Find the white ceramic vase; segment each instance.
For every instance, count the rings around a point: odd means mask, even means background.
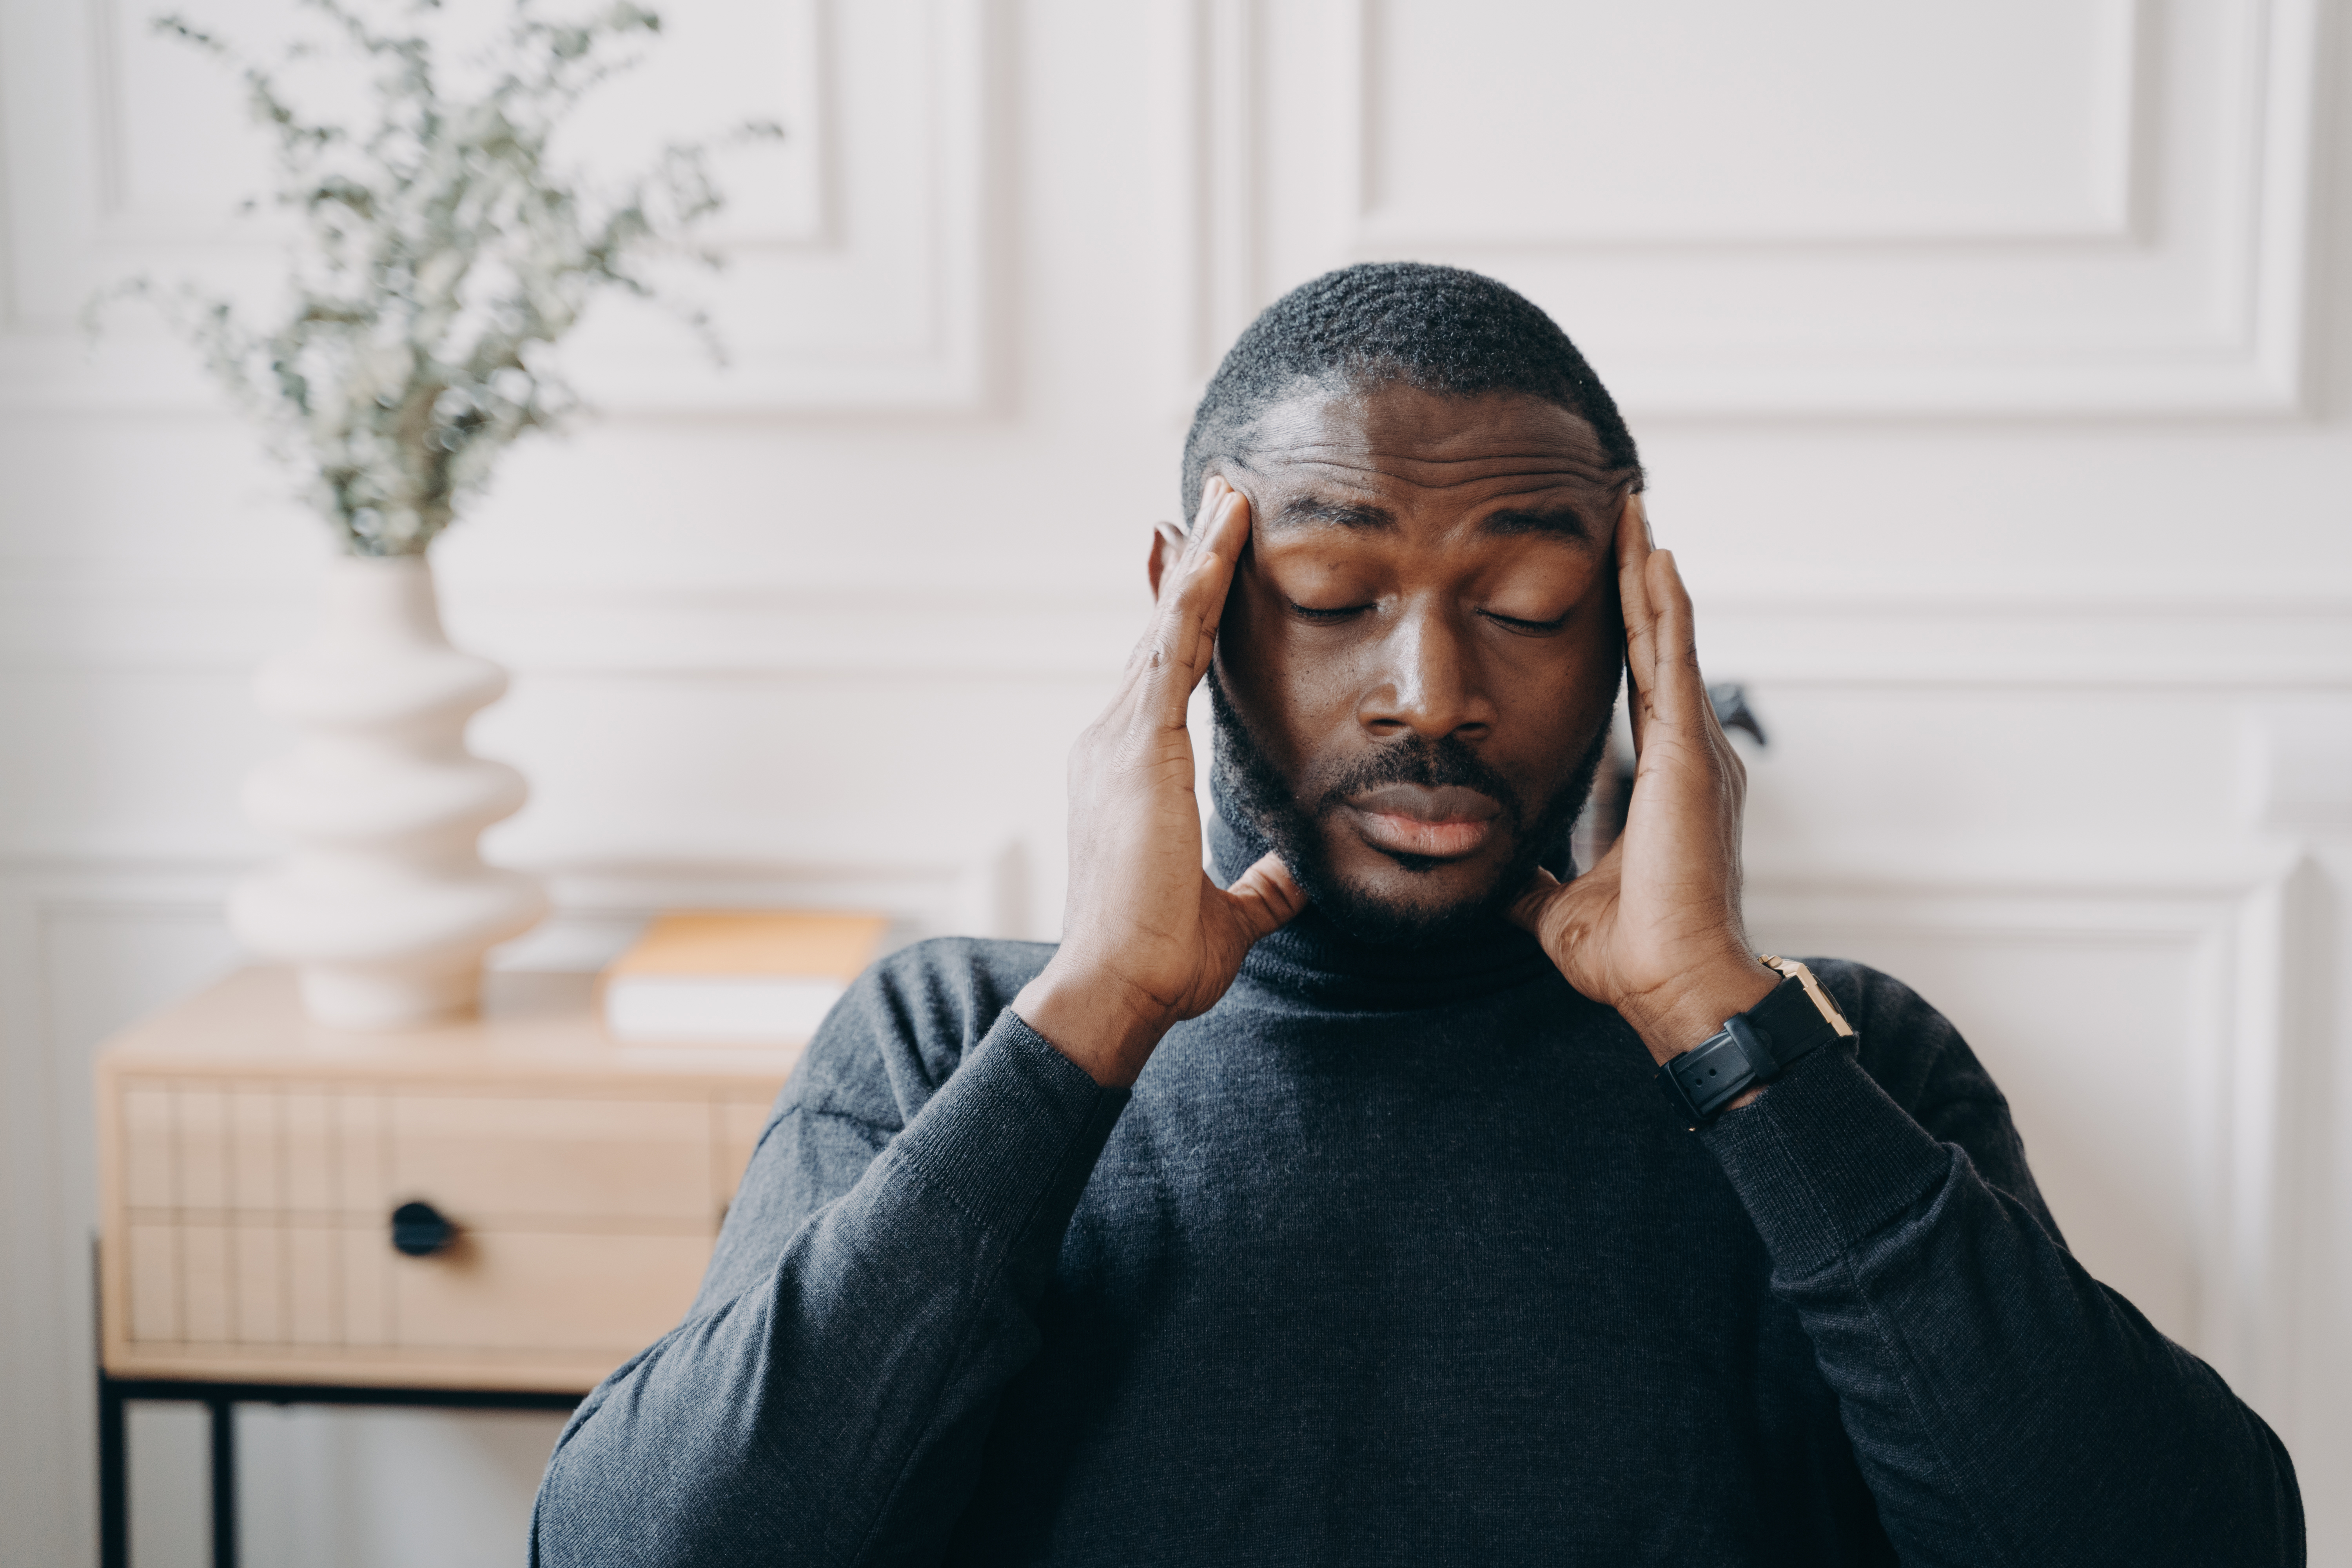
[[[305,1006],[316,1021],[341,1027],[394,1027],[467,1014],[477,1006],[484,953],[537,922],[548,903],[533,878],[484,865],[478,849],[479,832],[521,807],[528,787],[515,768],[470,755],[463,734],[471,715],[504,693],[508,678],[495,663],[452,648],[440,623],[432,574],[425,557],[338,557],[330,571],[319,627],[310,643],[263,666],[255,683],[258,706],[299,732],[297,749],[255,772],[245,789],[246,810],[257,825],[293,841],[291,858],[241,882],[229,900],[234,932],[255,955],[297,965]]]

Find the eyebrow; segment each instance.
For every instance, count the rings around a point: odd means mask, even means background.
[[[1371,504],[1346,502],[1308,495],[1286,500],[1269,521],[1278,529],[1318,523],[1356,530],[1382,531],[1396,527],[1395,516],[1386,509]],[[1552,508],[1538,510],[1507,510],[1488,514],[1480,521],[1479,531],[1499,535],[1540,534],[1588,542],[1591,533],[1584,520],[1570,508]]]
[[[1320,523],[1359,530],[1386,530],[1396,526],[1393,513],[1377,505],[1352,503],[1309,496],[1287,499],[1271,521],[1276,528]]]
[[[1511,510],[1490,514],[1480,522],[1481,531],[1507,535],[1538,533],[1585,541],[1591,539],[1591,532],[1583,519],[1574,510],[1564,507],[1537,510]]]

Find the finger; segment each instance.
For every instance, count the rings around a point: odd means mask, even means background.
[[[1696,742],[1710,743],[1709,731],[1717,734],[1696,655],[1693,605],[1671,551],[1657,551],[1651,556],[1645,574],[1657,612],[1654,631],[1656,688],[1652,701],[1653,715]]]
[[[1295,918],[1306,906],[1307,899],[1278,854],[1268,852],[1220,893],[1239,920],[1249,942],[1254,942]]]
[[[1197,539],[1216,514],[1233,487],[1220,475],[1212,474],[1204,479],[1201,498],[1189,531],[1190,536]]]
[[[1193,548],[1175,570],[1175,578],[1150,630],[1137,675],[1147,686],[1146,708],[1158,724],[1181,728],[1192,691],[1204,676],[1236,563],[1248,536],[1246,500],[1228,489],[1213,516],[1193,532]]]
[[[1642,496],[1638,493],[1629,493],[1622,505],[1613,543],[1621,593],[1632,592],[1638,585],[1631,580],[1637,578],[1648,556],[1654,549]]]
[[[1538,867],[1528,888],[1514,900],[1506,912],[1512,922],[1539,935],[1542,917],[1551,901],[1567,887],[1547,869]]]
[[[1695,606],[1672,551],[1658,551],[1654,555],[1652,599],[1659,610],[1658,668],[1661,696],[1677,711],[1677,721],[1689,729],[1695,713],[1696,727],[1720,755],[1732,759],[1738,757],[1717,715],[1696,653]]]
[[[1153,527],[1167,547],[1164,565],[1154,587],[1154,610],[1127,660],[1123,693],[1132,691],[1167,656],[1170,647],[1168,619],[1175,608],[1176,590],[1230,489],[1220,477],[1212,475],[1204,481],[1200,512],[1190,531],[1180,524],[1158,521]]]
[[[1659,552],[1653,571],[1661,574],[1654,597],[1664,606],[1661,620],[1661,689],[1679,731],[1693,734],[1694,741],[1714,757],[1717,769],[1733,781],[1735,798],[1744,790],[1746,765],[1722,729],[1696,653],[1695,607],[1671,552]]]
[[[1182,566],[1195,552],[1231,491],[1231,487],[1221,476],[1210,475],[1203,481],[1200,500],[1190,524],[1161,522],[1155,525],[1160,532],[1171,545],[1170,559],[1171,572]]]
[[[1221,478],[1213,475],[1204,481],[1202,507],[1191,530],[1165,521],[1155,524],[1156,531],[1172,546],[1160,591],[1155,602],[1155,614],[1138,644],[1129,664],[1152,662],[1148,656],[1156,650],[1165,653],[1167,641],[1164,622],[1175,615],[1181,588],[1209,542],[1217,534],[1219,521],[1234,497],[1230,486]]]
[[[1648,563],[1654,552],[1644,505],[1639,494],[1629,495],[1621,512],[1616,540],[1621,611],[1623,622],[1629,685],[1628,711],[1637,754],[1641,749],[1656,662],[1656,610],[1649,584]]]
[[[1195,625],[1203,645],[1195,651],[1203,668],[1238,563],[1250,535],[1250,507],[1246,498],[1228,487],[1220,493],[1216,510],[1192,533],[1193,553],[1189,566],[1188,589],[1202,600]]]
[[[1198,670],[1204,675],[1213,653],[1215,639],[1240,562],[1252,536],[1253,505],[1245,495],[1227,485],[1221,500],[1221,510],[1201,540],[1205,557],[1217,563],[1204,579],[1204,591],[1213,595],[1207,613],[1200,622],[1199,645],[1194,651]]]

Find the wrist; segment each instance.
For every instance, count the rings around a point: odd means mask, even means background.
[[[1108,973],[1062,965],[1057,958],[1024,987],[1012,1003],[1015,1012],[1029,1027],[1104,1087],[1130,1087],[1171,1024],[1156,1008],[1139,1006],[1133,988]]]
[[[1755,1006],[1778,985],[1781,977],[1749,953],[1731,952],[1678,975],[1673,983],[1621,1003],[1618,1011],[1638,1033],[1655,1062],[1662,1064],[1701,1045],[1722,1027],[1725,1021]]]

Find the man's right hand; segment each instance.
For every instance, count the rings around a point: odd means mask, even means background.
[[[1017,995],[1013,1008],[1030,1026],[1105,1086],[1130,1086],[1167,1029],[1210,1008],[1229,988],[1249,947],[1297,914],[1307,901],[1277,856],[1267,854],[1226,889],[1219,889],[1202,868],[1202,827],[1187,712],[1191,694],[1207,672],[1222,611],[1251,527],[1249,502],[1213,476],[1204,487],[1199,517],[1178,559],[1160,574],[1152,621],[1127,664],[1118,694],[1074,746],[1069,762],[1070,868],[1063,942],[1047,967]]]

